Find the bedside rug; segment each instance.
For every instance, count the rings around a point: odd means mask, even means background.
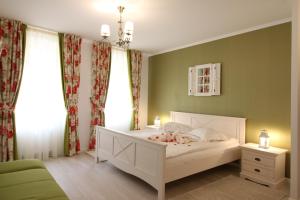
[[[172,200],[282,200],[287,199],[288,195],[281,191],[277,190],[251,182],[235,176],[228,176],[215,182],[209,184],[198,189],[196,189],[176,197],[169,199]]]

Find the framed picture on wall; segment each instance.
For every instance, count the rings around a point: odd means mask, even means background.
[[[189,68],[188,81],[188,95],[191,96],[207,96],[220,95],[220,84],[221,64],[219,63],[211,63],[209,64],[197,65]]]

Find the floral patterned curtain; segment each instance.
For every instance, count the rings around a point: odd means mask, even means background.
[[[141,51],[133,50],[128,50],[127,54],[128,56],[129,73],[130,75],[131,85],[133,104],[133,111],[132,124],[131,129],[134,130],[138,130],[140,129],[139,124],[139,107],[140,95],[141,79],[142,59],[142,55]]]
[[[14,111],[22,76],[24,51],[25,47],[25,36],[26,26],[18,21],[0,18],[0,92],[1,90],[0,97],[0,161],[10,161],[16,158],[17,153],[16,150],[16,145],[15,141],[16,135],[14,119]]]
[[[111,44],[106,42],[94,42],[92,49],[92,78],[91,101],[91,125],[89,145],[89,149],[92,150],[95,148],[95,126],[105,126],[105,118],[104,113],[105,105],[107,94],[108,89],[111,59]]]
[[[80,70],[79,66],[81,62],[81,44],[82,40],[79,36],[68,34],[60,34],[61,63],[62,71],[62,79],[64,95],[65,104],[67,111],[67,115],[65,131],[65,156],[72,156],[80,151],[80,144],[78,132],[78,92],[80,81]]]

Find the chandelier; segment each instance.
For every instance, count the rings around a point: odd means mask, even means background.
[[[133,31],[134,27],[133,22],[129,21],[126,21],[124,27],[123,26],[124,23],[122,19],[122,15],[124,11],[125,7],[123,6],[118,6],[119,15],[119,19],[118,24],[119,25],[117,35],[118,35],[118,39],[115,43],[117,46],[125,49],[129,48],[129,45],[133,38]],[[101,35],[103,39],[103,40],[107,40],[110,36],[110,26],[107,24],[102,24],[101,27]]]

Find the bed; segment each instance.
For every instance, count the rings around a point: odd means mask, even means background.
[[[237,141],[236,144],[230,143],[218,148],[210,148],[206,150],[188,152],[178,156],[167,156],[167,145],[164,143],[159,143],[139,137],[134,136],[133,134],[109,129],[98,126],[96,129],[96,162],[103,161],[108,161],[116,167],[143,180],[155,188],[158,192],[158,200],[165,200],[165,184],[172,181],[221,165],[240,159],[240,152],[239,145],[245,143],[245,118],[241,118],[200,114],[179,112],[170,112],[170,121],[188,125],[194,128],[203,127],[221,131],[229,138],[233,138]]]

